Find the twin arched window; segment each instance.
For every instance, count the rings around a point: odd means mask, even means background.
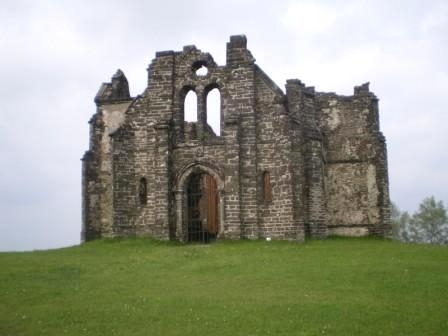
[[[221,97],[220,92],[216,87],[207,93],[204,109],[206,123],[210,126],[213,131],[217,136],[221,136]],[[190,90],[185,97],[184,104],[184,121],[193,122],[198,122],[198,101],[197,94],[192,90]]]

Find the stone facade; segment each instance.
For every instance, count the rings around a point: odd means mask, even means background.
[[[318,92],[297,79],[287,80],[285,94],[259,67],[248,49],[245,36],[231,36],[228,44],[226,66],[217,65],[210,54],[201,52],[194,46],[185,46],[181,52],[168,51],[158,52],[148,69],[148,85],[142,95],[130,97],[127,79],[120,70],[112,77],[111,83],[103,83],[95,98],[97,111],[90,121],[90,147],[83,158],[83,241],[104,237],[131,235],[149,235],[160,239],[197,240],[192,231],[214,238],[242,239],[272,238],[302,241],[308,237],[324,238],[328,235],[386,235],[390,226],[386,141],[379,128],[378,101],[367,84],[355,87],[352,97]],[[215,132],[207,123],[207,94],[217,88],[220,94],[220,133]],[[185,121],[184,106],[186,94],[192,90],[197,94],[197,122]],[[201,67],[208,71],[205,75],[196,71]]]

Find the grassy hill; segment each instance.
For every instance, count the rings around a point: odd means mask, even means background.
[[[448,247],[406,245],[394,242],[372,239],[348,239],[336,238],[323,241],[311,241],[304,244],[256,241],[223,242],[207,245],[185,245],[141,239],[98,241],[67,249],[21,253],[0,253],[0,335],[259,335],[448,335]]]

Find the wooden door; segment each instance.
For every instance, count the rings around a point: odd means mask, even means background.
[[[211,239],[215,238],[219,230],[218,203],[219,199],[217,195],[217,185],[215,179],[211,175],[203,173],[191,177],[187,188],[188,194],[188,241],[198,241],[207,242]]]
[[[207,208],[206,212],[207,222],[207,232],[212,235],[217,235],[219,226],[218,217],[218,206],[217,187],[215,179],[211,175],[205,174],[204,177],[205,193]]]

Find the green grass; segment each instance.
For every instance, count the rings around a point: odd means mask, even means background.
[[[448,335],[448,248],[444,247],[400,244],[396,242],[373,239],[342,239],[334,238],[323,241],[312,241],[305,243],[249,241],[223,242],[207,245],[185,245],[141,239],[95,241],[81,246],[57,250],[20,253],[0,253],[0,335],[267,335]]]

